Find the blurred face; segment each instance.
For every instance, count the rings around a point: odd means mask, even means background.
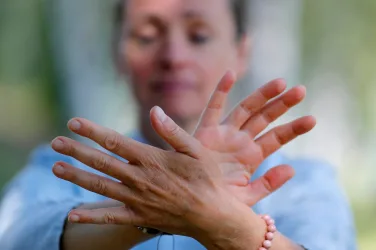
[[[245,44],[236,39],[236,29],[230,6],[230,0],[128,0],[124,11],[126,17],[123,24],[123,33],[119,47],[120,63],[121,70],[129,76],[137,100],[143,114],[147,114],[153,106],[158,105],[169,115],[178,122],[182,122],[194,119],[198,119],[216,85],[227,70],[231,69],[241,75],[245,66]]]

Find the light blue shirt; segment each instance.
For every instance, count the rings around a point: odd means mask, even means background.
[[[311,250],[356,250],[356,238],[352,216],[347,199],[337,182],[335,171],[331,166],[316,160],[298,159],[292,160],[277,152],[264,161],[253,177],[256,178],[272,167],[282,164],[289,164],[295,168],[296,176],[287,184],[279,190],[258,203],[253,209],[258,213],[268,213],[275,219],[278,230],[295,242],[303,245]],[[38,147],[32,154],[29,163],[10,183],[5,190],[0,209],[0,250],[58,250],[61,236],[65,220],[69,211],[80,204],[102,201],[106,198],[85,190],[71,183],[56,178],[51,171],[53,164],[58,161],[64,161],[84,170],[94,172],[94,170],[71,158],[54,152],[49,145]],[[132,250],[201,250],[206,249],[192,238],[174,235],[162,235],[138,245]],[[145,142],[141,137],[136,135],[134,139]]]

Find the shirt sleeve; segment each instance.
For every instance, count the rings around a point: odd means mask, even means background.
[[[15,250],[59,250],[60,239],[67,214],[73,208],[79,205],[83,201],[80,197],[78,188],[72,184],[59,179],[54,176],[52,172],[52,166],[57,161],[64,161],[72,164],[72,159],[56,153],[47,146],[43,146],[34,151],[29,163],[9,184],[5,190],[0,206],[0,249]]]
[[[337,180],[335,169],[329,165],[321,162],[302,160],[297,160],[290,163],[294,168],[296,172],[295,177],[287,184],[275,193],[268,197],[266,201],[268,211],[275,219],[279,231],[292,240],[310,250],[356,250],[356,236],[354,226],[354,222],[350,207],[346,197]]]

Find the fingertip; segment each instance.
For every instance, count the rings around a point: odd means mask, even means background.
[[[294,177],[296,172],[295,171],[295,170],[292,166],[288,165],[283,165],[284,169],[285,167],[285,172],[286,174],[289,178],[290,179]]]
[[[225,75],[226,78],[227,76],[229,80],[231,80],[235,81],[236,79],[236,72],[232,69],[228,69]]]
[[[59,136],[52,140],[50,144],[53,150],[58,151],[60,151],[64,149],[64,144],[63,137]]]
[[[285,164],[284,165],[280,165],[272,168],[265,173],[264,178],[269,181],[270,187],[270,189],[274,191],[281,187],[282,186],[287,182],[292,179],[295,174],[295,170],[290,166]]]
[[[317,124],[317,119],[313,116],[311,115],[306,117],[307,121],[307,128],[310,130],[314,128]]]
[[[73,132],[79,131],[81,129],[82,125],[81,120],[80,122],[79,118],[72,118],[72,119],[68,121],[67,125],[69,129]]]
[[[278,166],[275,169],[275,173],[273,174],[280,176],[284,176],[285,181],[287,181],[291,179],[295,176],[295,170],[292,166],[285,164]]]
[[[58,163],[55,163],[52,169],[52,173],[53,172],[55,176],[60,177],[64,175],[66,171],[66,170],[62,163],[60,162],[56,162]]]
[[[293,128],[295,132],[297,135],[301,135],[310,132],[316,125],[316,118],[313,116],[305,116],[294,121],[293,124]]]
[[[76,214],[74,214],[71,212],[70,214],[69,212],[68,221],[74,223],[81,221],[80,220],[80,216]]]
[[[218,86],[218,90],[225,92],[229,92],[235,83],[236,81],[236,73],[232,70],[228,70],[224,76],[222,78]]]
[[[167,118],[167,116],[161,107],[157,106],[154,106],[150,111],[150,113],[151,117],[155,117],[156,118],[161,122],[163,123]]]
[[[308,116],[308,117],[312,122],[312,123],[316,124],[317,122],[317,120],[315,116],[311,115]]]
[[[281,93],[286,90],[287,86],[287,84],[286,80],[282,78],[278,78],[271,82],[274,84],[275,84],[275,89],[276,87],[277,92]]]
[[[307,91],[305,86],[303,85],[298,85],[298,86],[294,88],[296,89],[298,96],[298,98],[301,99],[305,98],[306,94]]]

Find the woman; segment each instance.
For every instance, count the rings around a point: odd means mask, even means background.
[[[229,68],[240,78],[246,69],[248,49],[245,7],[246,1],[228,0],[129,0],[123,2],[121,28],[117,49],[118,67],[128,77],[140,108],[140,133],[134,133],[133,141],[83,119],[72,119],[68,127],[77,134],[90,138],[115,154],[109,155],[85,146],[67,138],[59,137],[51,144],[56,153],[44,147],[36,151],[29,165],[8,187],[2,207],[0,234],[0,249],[130,249],[150,250],[155,249],[259,249],[267,238],[265,221],[255,214],[269,213],[275,220],[280,233],[273,233],[272,249],[303,249],[302,245],[310,249],[355,249],[352,219],[347,203],[338,186],[331,168],[319,162],[304,160],[291,160],[278,153],[273,154],[281,145],[310,130],[315,125],[312,117],[305,117],[277,128],[259,138],[255,138],[266,126],[304,98],[304,87],[295,87],[268,104],[267,101],[281,94],[285,88],[283,80],[272,81],[247,98],[220,124],[218,122],[225,98],[234,82],[234,76],[228,73],[220,80]],[[218,86],[193,137],[183,131],[193,132],[210,95],[219,80]],[[263,198],[284,184],[294,174],[289,166],[272,167],[285,163],[294,167],[296,174],[293,180],[267,198]],[[137,227],[157,229],[169,233],[157,236],[145,233]],[[67,182],[52,177],[51,170],[53,164],[54,174]],[[69,222],[64,226],[69,211]],[[162,150],[172,148],[177,152]],[[107,224],[99,226],[86,223]],[[253,181],[248,184],[251,173]]]

